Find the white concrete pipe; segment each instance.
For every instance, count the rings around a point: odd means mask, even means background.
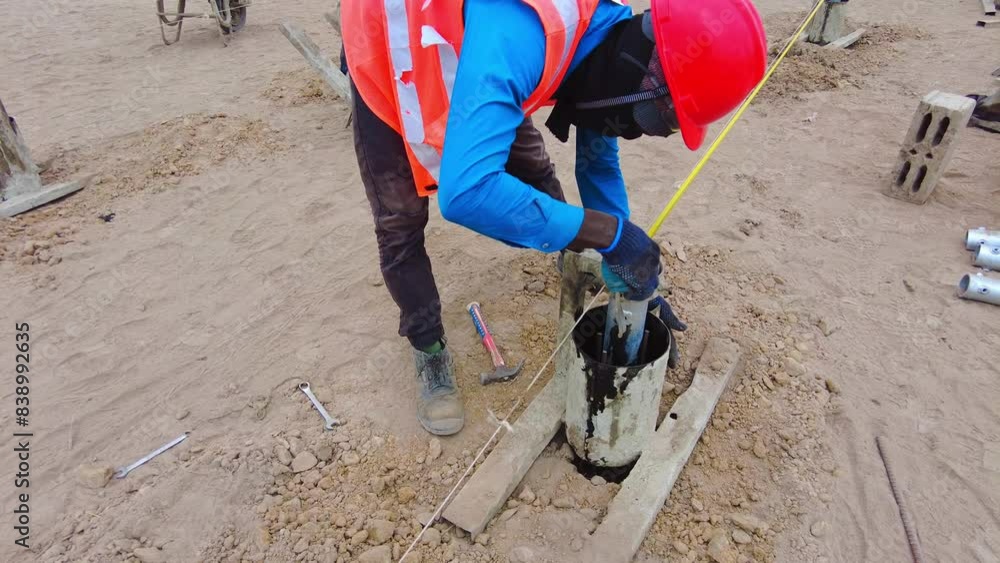
[[[1000,246],[990,246],[985,244],[980,246],[976,252],[974,260],[974,265],[988,270],[1000,271]]]
[[[563,256],[563,275],[560,301],[559,342],[573,329],[572,341],[561,347],[556,359],[556,375],[566,381],[566,409],[564,417],[567,439],[578,456],[593,465],[603,467],[622,467],[635,461],[655,430],[669,353],[671,333],[655,315],[647,314],[645,345],[640,347],[640,359],[635,366],[622,367],[600,363],[603,333],[606,325],[607,306],[584,312],[589,294],[602,287],[600,255],[589,250],[581,254],[566,252]],[[582,314],[583,319],[573,328],[576,321]]]
[[[620,366],[601,363],[602,337],[607,309],[606,305],[588,311],[573,333],[574,354],[566,368],[566,384],[567,394],[565,418],[567,439],[578,456],[593,465],[601,467],[622,467],[634,462],[640,455],[656,429],[662,392],[669,356],[670,332],[658,317],[647,313],[644,341],[636,365]]]
[[[981,272],[977,274],[967,274],[963,276],[958,285],[958,295],[960,298],[979,301],[996,305],[1000,305],[1000,280],[995,279],[984,276]]]
[[[1000,231],[993,230],[989,230],[984,227],[974,229],[968,229],[965,242],[966,250],[975,251],[982,245],[995,246],[1000,246]]]

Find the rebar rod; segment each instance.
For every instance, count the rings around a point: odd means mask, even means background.
[[[907,538],[914,563],[922,563],[925,561],[913,521],[905,500],[897,484],[895,476],[885,446],[883,437],[879,436],[876,439],[876,445],[885,468],[891,491],[896,501],[904,530]]]

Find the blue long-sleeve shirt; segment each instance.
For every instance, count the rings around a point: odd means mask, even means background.
[[[540,83],[545,63],[545,34],[537,13],[524,2],[505,0],[465,0],[465,30],[446,131],[438,193],[440,209],[446,219],[508,244],[552,252],[565,248],[577,235],[584,217],[583,208],[558,201],[504,171],[516,130],[524,119],[523,105]],[[583,206],[627,218],[629,213],[625,187],[619,164],[617,139],[578,127],[576,177]],[[613,26],[633,16],[630,8],[608,0],[602,0],[577,48],[567,75],[605,38]]]

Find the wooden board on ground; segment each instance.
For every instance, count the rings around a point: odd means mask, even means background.
[[[291,23],[286,22],[281,24],[280,28],[285,36],[315,70],[319,72],[326,83],[339,95],[346,101],[351,102],[351,88],[349,80],[320,49],[302,29]]]
[[[607,515],[588,542],[580,561],[588,563],[627,563],[631,561],[663,506],[674,484],[706,427],[719,399],[733,375],[740,369],[740,347],[730,339],[712,338],[702,356],[690,387],[679,396],[609,507]],[[710,366],[720,364],[722,368],[715,370]]]
[[[981,27],[988,28],[1000,27],[1000,19],[982,19],[977,21],[977,26]]]
[[[562,423],[565,406],[565,384],[561,377],[555,376],[534,399],[513,425],[511,430],[499,442],[496,447],[443,513],[444,518],[473,535],[480,534],[503,505],[545,447],[552,439]]]
[[[324,17],[329,24],[334,28],[338,35],[342,37],[342,35],[339,12],[340,13],[339,5],[340,3],[339,1],[335,3],[335,7],[334,11],[324,13]]]
[[[0,217],[12,217],[61,198],[80,190],[86,185],[86,181],[73,181],[71,182],[63,183],[46,186],[37,191],[23,194],[9,199],[0,203]]]
[[[844,49],[849,47],[858,41],[866,32],[866,28],[861,28],[847,35],[829,43],[824,48],[837,49]]]

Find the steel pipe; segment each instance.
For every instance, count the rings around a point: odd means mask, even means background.
[[[636,461],[656,429],[671,344],[671,333],[659,318],[646,312],[644,338],[646,355],[633,365],[615,365],[602,359],[602,333],[608,313],[606,305],[588,311],[573,332],[574,351],[565,367],[566,397],[565,423],[568,442],[578,456],[593,465],[601,467],[622,467]]]
[[[994,230],[989,230],[984,227],[974,229],[968,229],[965,241],[966,250],[975,251],[982,245],[995,246],[1000,246],[1000,231]]]
[[[1000,246],[981,245],[976,252],[974,260],[974,265],[988,270],[1000,271]]]
[[[1000,280],[987,277],[980,273],[976,274],[967,274],[962,277],[958,285],[958,295],[960,298],[984,302],[996,305],[1000,305]]]

